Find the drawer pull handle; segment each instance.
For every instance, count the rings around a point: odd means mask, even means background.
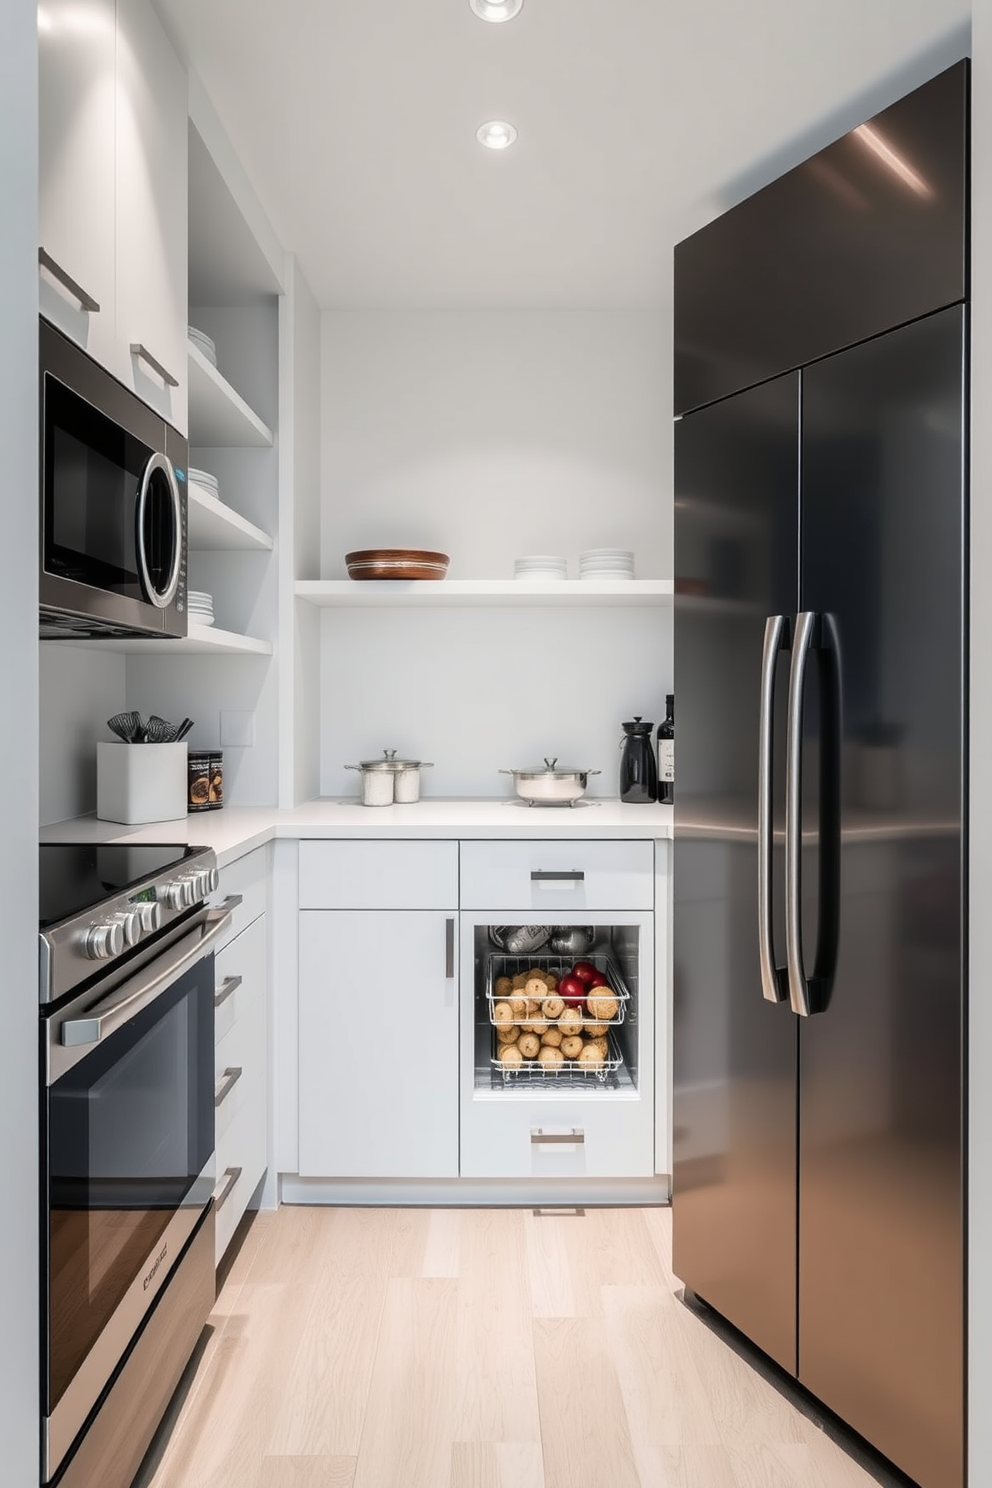
[[[243,1167],[230,1167],[225,1170],[224,1176],[213,1192],[213,1197],[216,1211],[220,1209],[226,1201],[237,1184],[243,1172]]]
[[[540,1128],[531,1129],[530,1138],[532,1145],[555,1144],[584,1144],[585,1138],[584,1129],[578,1128],[572,1128],[571,1132],[546,1132]]]
[[[51,274],[78,302],[81,308],[92,313],[100,312],[100,304],[79,285],[57,261],[47,251],[44,247],[40,247],[38,252],[39,264]]]
[[[137,360],[141,360],[155,372],[168,387],[179,387],[179,382],[149,350],[141,343],[131,343],[129,348],[132,356]]]
[[[584,872],[580,870],[561,870],[555,871],[533,870],[530,875],[532,882],[563,882],[576,883],[584,881]]]
[[[454,918],[448,917],[445,923],[445,979],[452,979],[455,975],[455,923]]]
[[[215,1091],[215,1109],[221,1105],[243,1074],[243,1067],[227,1067],[224,1072],[224,1076],[217,1085]]]
[[[241,975],[233,975],[226,978],[219,989],[215,992],[214,1004],[216,1010],[242,985],[243,979]]]

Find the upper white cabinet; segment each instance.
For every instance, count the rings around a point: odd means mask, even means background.
[[[187,429],[186,313],[187,291],[187,78],[148,0],[44,0],[39,9],[40,170],[39,191],[40,306],[43,313],[183,433]]]

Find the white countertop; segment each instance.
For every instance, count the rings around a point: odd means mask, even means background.
[[[226,806],[222,810],[195,813],[176,821],[131,826],[100,820],[93,815],[52,824],[41,829],[41,842],[191,843],[212,847],[221,866],[276,838],[362,837],[397,838],[502,838],[669,839],[673,831],[672,807],[657,805],[623,805],[616,799],[589,797],[570,807],[531,807],[515,799],[465,799],[423,798],[416,804],[367,808],[355,799],[319,798],[292,809]]]

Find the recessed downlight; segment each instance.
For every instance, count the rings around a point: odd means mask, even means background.
[[[517,131],[513,125],[503,120],[492,120],[481,125],[477,131],[477,140],[484,146],[493,150],[502,150],[510,146],[517,138]]]
[[[491,22],[503,22],[516,16],[522,8],[523,0],[469,0],[470,7],[475,14],[482,19]]]

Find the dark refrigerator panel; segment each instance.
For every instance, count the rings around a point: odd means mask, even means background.
[[[796,1111],[797,1022],[786,1003],[765,1001],[758,966],[756,837],[759,685],[766,617],[794,614],[798,601],[798,519],[797,504],[799,377],[793,373],[691,415],[677,423],[675,444],[676,688],[679,711],[674,930],[674,1148],[675,1270],[688,1286],[743,1330],[784,1367],[795,1371]],[[783,650],[776,668],[776,779],[782,781],[788,653]],[[773,875],[781,896],[783,824],[780,812]],[[777,963],[784,966],[783,926],[779,915],[773,924]]]
[[[803,372],[801,608],[830,615],[838,643],[842,694],[839,953],[826,1010],[801,1022],[799,1136],[799,1380],[924,1488],[953,1488],[963,1482],[962,907],[964,310],[958,305],[825,360]],[[810,801],[804,823],[804,867],[815,870],[826,831]],[[816,777],[820,723],[814,687],[806,717],[804,775]],[[810,947],[817,927],[807,903],[802,944]]]
[[[963,299],[966,294],[966,230],[968,63],[961,61],[711,222],[676,247],[675,360],[675,409],[683,413]]]

